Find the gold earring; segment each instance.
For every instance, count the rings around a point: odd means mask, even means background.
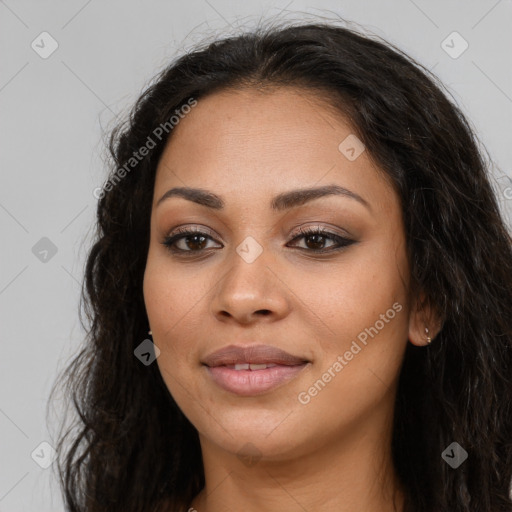
[[[426,326],[425,329],[425,330],[427,337],[427,344],[430,344],[432,340],[430,336],[428,336],[429,332],[429,330]]]

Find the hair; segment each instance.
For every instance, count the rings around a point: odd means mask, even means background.
[[[150,135],[193,98],[198,101],[216,92],[286,87],[323,97],[350,125],[397,193],[402,210],[410,271],[410,297],[422,307],[431,306],[442,318],[442,328],[430,346],[419,348],[408,342],[400,373],[394,412],[392,447],[393,463],[405,493],[404,512],[462,511],[511,512],[512,450],[512,241],[499,207],[479,141],[465,116],[445,92],[437,77],[388,41],[331,23],[301,23],[255,29],[199,45],[165,67],[139,97],[124,122],[118,124],[109,134],[110,182],[117,177],[115,186],[105,186],[98,200],[95,240],[87,256],[81,299],[88,322],[85,343],[60,377],[79,417],[57,444],[59,479],[68,512],[182,511],[205,485],[204,472],[198,434],[172,398],[155,363],[145,367],[133,354],[149,329],[142,287],[149,244],[151,209],[157,163],[173,130],[163,136],[140,162],[120,179],[115,175],[147,141]],[[455,470],[440,455],[454,441],[467,451],[468,459]]]

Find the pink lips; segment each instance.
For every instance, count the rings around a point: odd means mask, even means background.
[[[294,356],[278,348],[266,345],[240,346],[230,345],[207,356],[203,361],[209,374],[217,385],[228,391],[241,396],[251,396],[258,395],[275,388],[291,379],[307,366],[309,362],[302,358]],[[234,369],[234,365],[245,365],[257,365],[268,364],[273,366],[263,369]]]

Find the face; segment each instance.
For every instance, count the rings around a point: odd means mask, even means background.
[[[398,197],[354,137],[352,127],[308,92],[281,89],[264,93],[254,90],[226,91],[203,98],[176,126],[161,158],[156,175],[151,222],[151,238],[144,280],[144,298],[153,339],[160,352],[156,363],[172,396],[199,433],[202,443],[235,453],[256,450],[261,456],[276,460],[315,452],[324,445],[340,444],[354,432],[389,425],[399,371],[408,337],[417,337],[407,295],[409,269]],[[296,357],[291,365],[278,364],[272,368],[234,369],[204,365],[213,352],[234,344],[242,349],[264,344]],[[178,188],[200,189],[213,195],[206,198],[175,191],[159,202],[167,191]],[[267,351],[256,362],[276,355]],[[245,353],[256,360],[257,351]]]

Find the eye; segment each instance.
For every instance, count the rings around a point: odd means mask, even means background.
[[[198,228],[182,228],[177,230],[175,234],[165,237],[163,244],[165,246],[173,253],[200,252],[205,249],[208,241],[213,239],[209,234]]]
[[[299,235],[294,237],[289,243],[302,239],[306,240],[306,247],[297,247],[300,249],[315,253],[326,253],[336,251],[355,243],[354,240],[335,234],[318,226],[313,228],[300,228]],[[212,248],[207,246],[209,241],[215,241],[213,237],[208,233],[198,228],[181,228],[175,233],[166,237],[162,243],[165,246],[173,253],[177,254],[194,253],[200,253]],[[334,245],[326,248],[325,243],[330,240]]]
[[[302,228],[298,230],[300,234],[292,239],[292,242],[303,238],[306,242],[306,247],[301,247],[301,249],[309,249],[309,252],[320,253],[326,253],[336,251],[355,243],[354,240],[338,235],[318,226],[311,228]],[[334,247],[332,246],[326,248],[325,243],[329,240],[334,241]]]

